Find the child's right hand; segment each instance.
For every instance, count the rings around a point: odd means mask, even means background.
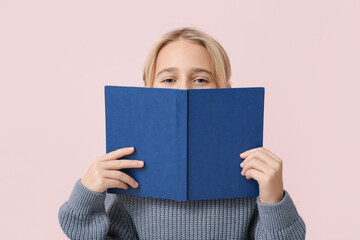
[[[82,184],[89,189],[95,192],[102,193],[109,188],[119,188],[128,189],[128,184],[134,188],[137,188],[139,184],[131,177],[118,169],[129,168],[141,168],[145,165],[143,161],[126,159],[117,159],[134,152],[134,148],[121,148],[114,151],[108,153],[94,160],[89,168],[81,180]]]

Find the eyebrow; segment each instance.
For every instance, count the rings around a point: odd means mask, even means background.
[[[178,70],[177,68],[173,67],[168,67],[170,68],[166,68],[157,73],[157,76],[164,72],[177,72]],[[200,72],[204,72],[209,74],[211,75],[213,74],[209,71],[205,69],[201,68],[192,68],[191,71],[196,73]]]

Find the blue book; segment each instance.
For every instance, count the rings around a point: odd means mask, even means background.
[[[251,197],[259,196],[259,187],[257,181],[241,175],[242,169],[239,164],[244,160],[239,156],[243,151],[263,146],[264,87],[193,89],[151,88],[143,87],[113,86],[105,85],[106,146],[107,153],[123,147],[133,146],[135,150],[131,155],[127,155],[120,159],[144,160],[144,168],[120,169],[135,179],[139,184],[138,188],[129,187],[127,190],[119,188],[109,188],[106,192],[119,194],[175,200],[180,201]]]

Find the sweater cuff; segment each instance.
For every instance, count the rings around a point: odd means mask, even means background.
[[[284,188],[284,195],[283,199],[279,202],[274,204],[265,204],[260,202],[259,195],[257,198],[257,203],[259,212],[260,220],[263,226],[270,231],[277,231],[286,228],[299,218],[299,216],[295,206],[288,192]]]
[[[106,195],[106,190],[102,193],[98,193],[91,190],[85,187],[80,181],[82,179],[78,179],[69,198],[67,202],[71,207],[73,209],[78,213],[81,215],[90,215],[96,212],[105,212],[105,208],[104,204]]]

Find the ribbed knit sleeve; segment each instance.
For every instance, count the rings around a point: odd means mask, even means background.
[[[121,212],[117,210],[117,205],[112,205],[106,213],[105,204],[106,192],[100,193],[94,192],[82,185],[79,178],[77,181],[69,198],[59,209],[58,218],[61,228],[68,237],[73,240],[92,240],[115,239],[131,239],[132,232],[123,232],[130,228],[121,225],[125,221],[111,221],[108,214],[121,214]],[[121,238],[115,233],[114,233],[110,227],[115,227],[116,232],[121,234]]]
[[[279,202],[275,204],[265,204],[261,203],[259,197],[257,197],[257,210],[252,221],[250,234],[252,238],[257,240],[264,239],[278,239],[301,240],[305,239],[306,227],[304,222],[299,215],[293,202],[288,192],[284,189],[284,195],[283,199]]]

